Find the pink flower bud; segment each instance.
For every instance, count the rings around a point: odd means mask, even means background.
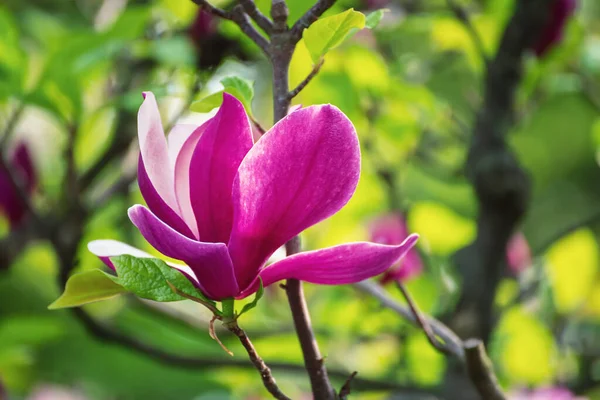
[[[523,271],[532,264],[532,257],[529,245],[524,235],[520,232],[513,234],[507,245],[506,254],[506,261],[509,268],[513,273],[517,274]]]
[[[397,213],[390,213],[379,217],[370,224],[371,239],[373,242],[388,245],[396,245],[403,242],[409,235],[405,220],[401,214]],[[418,275],[423,271],[423,264],[419,255],[416,249],[412,247],[401,261],[395,264],[382,275],[381,283],[384,284],[394,281],[398,281],[402,282]]]
[[[537,42],[533,46],[532,48],[538,57],[544,56],[548,51],[562,40],[564,29],[569,18],[575,11],[577,4],[576,0],[555,0],[551,12],[550,19],[544,27]]]

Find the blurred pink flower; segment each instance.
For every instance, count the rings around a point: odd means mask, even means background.
[[[364,7],[369,10],[374,10],[378,9],[383,8],[389,5],[391,1],[389,0],[363,0]]]
[[[369,226],[370,230],[370,238],[372,242],[388,245],[396,245],[402,243],[409,235],[405,220],[400,213],[390,213],[381,216],[372,221]],[[381,282],[383,285],[393,281],[403,282],[420,274],[423,269],[423,264],[417,250],[414,247],[408,251],[402,260],[395,264],[382,275]]]
[[[28,400],[88,400],[82,393],[71,388],[56,385],[48,384],[37,385],[27,399]]]
[[[26,209],[21,200],[18,193],[11,182],[9,172],[0,166],[0,214],[3,214],[8,220],[12,229],[19,225],[26,215]],[[37,182],[36,171],[28,149],[25,143],[21,142],[16,147],[9,161],[9,166],[11,170],[13,177],[18,180],[27,193],[31,194],[35,189]]]
[[[417,235],[403,236],[405,240],[389,245],[366,242],[350,243],[323,249],[299,253],[268,265],[267,261],[275,251],[304,230],[338,212],[350,199],[355,191],[360,173],[360,151],[357,134],[350,120],[337,108],[331,105],[310,106],[290,113],[270,129],[255,144],[249,119],[241,102],[225,92],[223,102],[216,115],[202,125],[176,125],[166,139],[164,134],[157,103],[153,93],[146,92],[138,114],[138,133],[141,153],[139,158],[138,183],[147,206],[135,205],[128,210],[131,221],[150,244],[165,256],[183,261],[188,265],[174,265],[210,299],[245,298],[258,290],[260,281],[266,286],[284,279],[293,278],[313,283],[334,285],[353,283],[381,274],[405,255],[415,244]],[[114,268],[110,257],[125,254],[144,257],[150,256],[125,244],[110,240],[102,240],[89,243],[88,248],[110,267]]]
[[[529,245],[523,233],[517,232],[512,236],[507,245],[506,254],[506,261],[509,268],[513,273],[517,274],[523,271],[528,267],[532,265],[532,257]]]
[[[511,400],[584,400],[584,397],[578,397],[566,388],[556,386],[558,387],[549,387],[533,389],[525,389],[516,391],[508,394],[508,399]]]
[[[562,39],[565,27],[569,18],[575,11],[577,4],[577,0],[555,0],[552,7],[550,19],[543,29],[537,42],[534,44],[533,49],[537,56],[540,57],[544,56],[550,49],[559,43]]]
[[[199,7],[195,17],[192,23],[188,29],[188,34],[190,38],[194,44],[199,45],[201,40],[216,33],[217,29],[215,19],[209,12],[205,11],[203,7]]]

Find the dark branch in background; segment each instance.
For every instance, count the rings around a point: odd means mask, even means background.
[[[264,385],[274,398],[281,400],[292,400],[284,394],[278,387],[274,378],[273,377],[269,368],[258,354],[252,343],[244,331],[238,325],[235,321],[233,323],[227,324],[227,328],[236,336],[237,336],[247,352],[252,363],[259,372],[261,376]]]
[[[463,279],[463,291],[454,320],[455,329],[463,337],[479,337],[488,342],[494,323],[493,306],[497,285],[503,274],[505,249],[509,239],[527,209],[531,184],[528,177],[506,143],[506,136],[512,125],[515,117],[514,103],[516,90],[521,80],[525,53],[538,37],[547,18],[552,0],[521,0],[516,3],[515,10],[504,32],[498,52],[488,65],[485,78],[484,102],[477,116],[466,166],[467,177],[472,181],[479,203],[479,213],[477,223],[477,237],[473,243],[456,254],[456,260]]]
[[[493,365],[487,356],[483,342],[477,339],[470,339],[465,342],[464,346],[466,358],[467,371],[471,380],[475,385],[482,399],[489,400],[505,400],[506,398],[497,380],[493,371]]]
[[[474,44],[476,49],[483,61],[486,66],[488,65],[490,61],[481,37],[472,22],[466,9],[454,0],[446,0],[447,4],[449,8],[454,14],[457,19],[462,23]]]

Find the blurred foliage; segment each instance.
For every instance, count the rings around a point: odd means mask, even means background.
[[[316,78],[293,100],[295,104],[333,103],[346,113],[356,126],[363,147],[362,174],[356,194],[342,212],[306,231],[303,237],[306,248],[318,248],[353,240],[368,240],[367,221],[392,208],[403,209],[411,231],[420,233],[419,249],[426,263],[426,272],[406,284],[424,312],[440,317],[453,307],[459,287],[451,254],[474,240],[477,200],[462,172],[474,117],[481,102],[483,62],[466,29],[441,0],[390,2],[377,28],[353,32],[366,21],[350,21],[344,32],[331,32],[327,49],[314,47],[306,35],[296,49],[290,71],[290,86],[298,85],[323,54],[325,62]],[[135,127],[119,123],[141,104],[141,91],[151,90],[158,96],[165,124],[175,118],[199,123],[208,115],[189,112],[179,115],[195,83],[201,89],[192,97],[195,111],[208,112],[218,105],[210,95],[232,86],[264,128],[271,124],[270,69],[260,50],[229,21],[219,23],[214,34],[233,46],[214,67],[197,69],[198,49],[188,31],[198,9],[191,1],[45,0],[4,0],[0,6],[0,117],[3,122],[19,104],[27,106],[8,147],[23,139],[32,150],[41,178],[33,203],[42,210],[52,210],[60,202],[65,166],[64,155],[70,132],[75,132],[75,160],[78,173],[88,173],[114,141],[135,137]],[[600,281],[598,241],[600,230],[600,2],[581,0],[575,17],[570,20],[562,43],[541,59],[528,56],[525,79],[518,92],[518,115],[509,142],[535,182],[531,205],[522,229],[534,253],[533,265],[518,276],[507,274],[496,297],[501,316],[489,351],[505,388],[564,384],[600,400]],[[47,243],[31,244],[8,270],[0,271],[0,381],[15,398],[24,398],[45,383],[69,386],[91,399],[243,399],[266,394],[254,370],[235,368],[184,369],[158,363],[132,351],[93,339],[68,311],[47,311],[47,306],[58,297],[56,255]],[[306,287],[314,325],[329,367],[348,371],[359,370],[359,376],[430,388],[443,383],[452,362],[432,349],[421,332],[349,287]],[[221,360],[227,357],[208,335],[206,313],[187,301],[161,309],[126,297],[85,307],[99,321],[146,342],[178,354]],[[241,319],[264,359],[302,363],[283,292],[275,285],[267,289],[258,307]],[[125,241],[157,256],[127,220],[126,208],[143,201],[135,184],[97,210],[87,224],[79,251],[77,271],[88,271],[102,264],[85,249],[88,240],[107,238]],[[472,14],[473,23],[490,55],[495,50],[514,1],[506,0],[460,1]],[[278,381],[295,400],[308,391],[308,379],[295,372],[274,370]],[[92,185],[94,194],[122,175],[128,159],[124,154],[105,168]],[[297,19],[313,2],[303,0],[288,0],[291,21]],[[367,2],[339,1],[325,16],[335,15],[352,7],[363,11]],[[223,331],[222,338],[238,359],[246,359],[240,346]],[[356,398],[385,398],[385,393],[360,394]],[[270,0],[257,0],[259,8],[268,13]],[[392,171],[391,184],[381,179],[380,171]],[[0,216],[0,233],[8,236],[7,224]],[[326,34],[317,24],[313,37]],[[390,294],[402,302],[401,296],[390,286]]]

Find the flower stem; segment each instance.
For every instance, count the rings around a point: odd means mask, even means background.
[[[244,330],[240,328],[236,321],[233,321],[225,325],[231,332],[238,337],[241,343],[246,350],[251,361],[260,374],[265,388],[271,393],[274,398],[281,400],[292,400],[282,392],[277,385],[275,380],[271,373],[271,371],[264,361],[258,354],[252,343]]]

